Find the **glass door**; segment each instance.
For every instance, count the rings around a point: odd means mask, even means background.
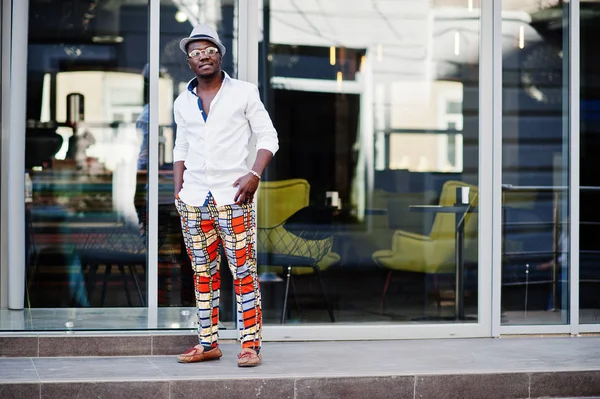
[[[265,323],[273,325],[354,324],[413,325],[417,323],[473,323],[478,321],[479,239],[489,239],[480,235],[478,207],[479,201],[480,10],[478,1],[412,1],[410,10],[403,2],[376,1],[364,2],[333,1],[317,3],[292,3],[282,0],[263,1],[259,19],[262,36],[260,46],[260,88],[280,138],[280,150],[266,172],[259,197],[258,224],[259,251],[263,256],[260,266]],[[283,260],[300,258],[302,262],[290,263]]]
[[[536,2],[502,1],[502,247],[501,277],[501,326],[543,325],[565,325],[569,323],[569,191],[570,173],[569,96],[569,61],[568,30],[569,3],[557,2]],[[516,331],[529,331],[528,327],[516,327]]]
[[[580,191],[579,264],[579,319],[583,329],[590,331],[598,331],[600,327],[600,301],[597,293],[600,280],[599,268],[600,262],[600,244],[597,237],[600,232],[600,215],[597,208],[598,201],[600,197],[600,180],[597,174],[599,167],[595,159],[596,150],[600,148],[600,141],[598,137],[600,122],[598,115],[600,108],[600,86],[596,83],[597,75],[600,71],[600,60],[593,49],[595,35],[598,30],[597,22],[600,17],[600,5],[596,2],[582,2],[580,6],[580,50],[581,56],[580,93]]]

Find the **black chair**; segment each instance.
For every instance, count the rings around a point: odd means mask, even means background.
[[[146,239],[140,235],[138,230],[121,226],[113,226],[89,229],[85,232],[86,237],[82,245],[78,249],[78,253],[82,266],[87,267],[88,271],[86,281],[87,292],[90,300],[98,281],[97,274],[100,266],[104,265],[104,275],[102,281],[102,290],[100,302],[100,306],[104,306],[108,285],[114,266],[119,271],[128,305],[133,306],[129,289],[129,285],[132,281],[136,290],[140,306],[145,306],[145,295],[142,290],[141,285],[142,278],[139,271],[145,274],[146,266]]]
[[[295,295],[295,289],[292,277],[292,268],[312,268],[319,282],[323,297],[331,322],[335,322],[335,318],[321,274],[319,263],[330,252],[334,242],[333,214],[330,209],[313,207],[309,206],[301,209],[281,224],[270,228],[258,228],[258,264],[263,265],[283,267],[286,274],[286,283],[281,321],[281,325],[285,323],[290,285],[290,281]]]

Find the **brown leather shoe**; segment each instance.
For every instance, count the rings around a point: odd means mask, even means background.
[[[222,357],[222,353],[218,346],[211,349],[205,352],[203,347],[199,345],[191,348],[186,351],[178,356],[178,362],[183,363],[187,363],[200,362],[210,360],[217,360]]]
[[[250,348],[244,348],[238,356],[238,360],[237,362],[239,367],[254,367],[260,365],[262,360],[262,354],[260,353],[257,354],[256,351]]]

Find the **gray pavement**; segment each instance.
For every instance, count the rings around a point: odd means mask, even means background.
[[[236,367],[237,344],[229,343],[221,345],[224,356],[221,360],[194,364],[178,364],[174,356],[0,358],[0,397],[4,398],[8,389],[14,390],[39,388],[39,395],[34,389],[31,397],[52,397],[56,393],[77,397],[138,397],[120,395],[129,392],[127,388],[143,382],[140,392],[155,393],[155,397],[175,398],[193,396],[197,389],[218,389],[226,398],[243,397],[248,389],[262,397],[284,398],[317,397],[355,397],[460,398],[479,397],[483,398],[576,397],[600,396],[600,337],[569,337],[553,338],[534,337],[530,338],[468,339],[337,342],[267,342],[263,348],[264,362],[259,368],[243,369]],[[118,386],[121,393],[114,396]]]

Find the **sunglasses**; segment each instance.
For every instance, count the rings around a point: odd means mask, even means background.
[[[213,56],[219,52],[217,48],[213,47],[208,47],[206,48],[201,50],[197,49],[191,51],[188,55],[189,58],[199,58],[199,57],[208,55],[209,56]]]

